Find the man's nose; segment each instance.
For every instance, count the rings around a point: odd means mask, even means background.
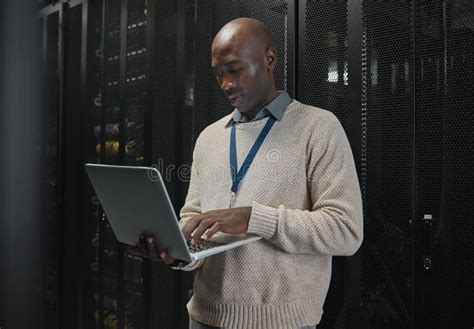
[[[233,77],[229,75],[225,75],[222,80],[221,85],[222,90],[226,91],[231,89],[235,87],[236,86],[236,82],[234,78]]]

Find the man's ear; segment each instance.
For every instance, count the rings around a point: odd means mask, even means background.
[[[270,46],[269,46],[266,51],[265,56],[267,68],[268,69],[273,71],[275,69],[277,61],[276,51],[274,47]]]

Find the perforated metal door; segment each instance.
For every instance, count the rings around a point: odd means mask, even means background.
[[[472,235],[472,149],[473,65],[474,5],[469,1],[412,1],[394,2],[356,1],[340,2],[306,1],[299,14],[304,27],[300,29],[300,65],[298,89],[301,101],[328,109],[337,115],[347,132],[353,123],[349,110],[355,88],[351,86],[350,63],[359,53],[349,53],[350,4],[362,5],[362,46],[360,50],[362,61],[360,87],[360,152],[353,155],[361,161],[359,174],[364,202],[365,240],[362,247],[361,286],[361,312],[364,328],[472,328],[474,303],[474,255],[468,237]],[[322,327],[348,327],[345,300],[333,296],[333,285],[329,293]],[[348,294],[339,287],[339,293]]]
[[[417,175],[415,220],[416,224],[415,247],[415,291],[414,328],[474,328],[474,250],[471,239],[474,235],[473,216],[473,159],[472,155],[473,133],[472,113],[474,102],[472,88],[474,84],[474,3],[470,1],[417,1],[415,6],[416,70],[416,171]]]
[[[363,6],[363,21],[366,47],[365,62],[365,84],[367,125],[366,145],[367,181],[365,203],[365,226],[366,237],[363,252],[361,283],[364,319],[370,328],[407,328],[411,327],[413,272],[412,266],[413,238],[413,194],[414,178],[413,163],[414,159],[413,148],[414,139],[413,110],[413,71],[412,2],[374,2],[364,1]]]
[[[298,52],[299,65],[297,90],[298,98],[301,102],[332,111],[337,117],[347,132],[349,124],[349,89],[348,37],[349,33],[348,18],[348,1],[327,2],[323,1],[306,1],[299,6],[299,32],[298,39],[299,45]],[[346,261],[344,257],[334,257],[330,288],[324,306],[324,312],[321,322],[318,327],[325,328],[346,327],[349,318],[344,283],[345,279]],[[355,282],[353,286],[358,290],[359,283]]]

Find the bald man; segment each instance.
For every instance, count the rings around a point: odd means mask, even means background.
[[[162,261],[176,269],[188,271],[196,270],[193,295],[187,306],[189,311],[191,328],[255,328],[266,329],[289,328],[314,328],[321,318],[323,305],[330,281],[332,255],[352,255],[359,248],[363,236],[361,195],[352,153],[344,131],[336,117],[328,111],[306,105],[291,99],[286,92],[277,90],[273,74],[277,61],[276,43],[269,29],[261,22],[247,18],[239,18],[228,23],[218,32],[212,44],[212,68],[220,86],[235,110],[230,114],[207,127],[198,137],[194,151],[190,185],[185,204],[180,213],[185,237],[193,244],[200,238],[211,238],[217,231],[233,234],[249,233],[261,236],[261,240],[182,266],[175,266],[177,262],[163,251],[157,251],[152,235],[147,238],[149,256]]]

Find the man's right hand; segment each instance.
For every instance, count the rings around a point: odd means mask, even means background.
[[[153,261],[161,261],[168,265],[172,266],[176,262],[175,258],[171,257],[164,251],[159,251],[156,246],[155,239],[153,234],[140,234],[139,239],[139,243],[135,246],[131,246],[128,248],[128,252],[133,255],[142,257],[150,259]]]

